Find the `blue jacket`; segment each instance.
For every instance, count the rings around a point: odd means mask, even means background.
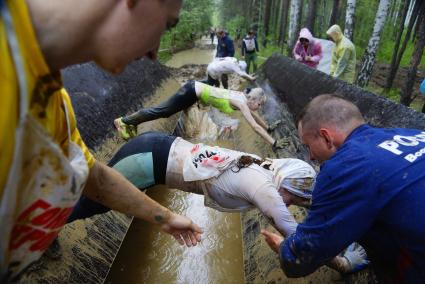
[[[313,194],[311,208],[305,221],[298,226],[296,232],[282,243],[280,250],[282,268],[288,276],[297,277],[309,274],[339,253],[354,241],[358,241],[366,250],[376,273],[382,282],[409,283],[425,283],[425,131],[410,129],[392,129],[374,128],[367,125],[362,125],[353,131],[342,146],[329,160],[324,163],[318,176]]]
[[[234,57],[235,52],[234,47],[233,40],[227,35],[226,35],[222,38],[218,38],[217,50],[216,57]]]

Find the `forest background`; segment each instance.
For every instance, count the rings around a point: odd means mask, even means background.
[[[278,53],[292,57],[292,49],[298,37],[299,31],[302,27],[308,27],[315,37],[326,39],[326,31],[332,24],[338,24],[344,30],[344,34],[351,39],[356,47],[357,57],[357,84],[366,89],[421,111],[425,98],[418,93],[418,85],[425,76],[425,60],[422,60],[425,41],[425,1],[419,0],[213,0],[185,0],[183,6],[178,26],[164,35],[161,44],[160,61],[166,61],[176,51],[191,48],[201,36],[207,36],[210,29],[220,27],[224,28],[235,42],[236,56],[241,57],[237,33],[240,28],[242,39],[249,29],[255,29],[260,46],[259,63],[263,63],[271,54]]]

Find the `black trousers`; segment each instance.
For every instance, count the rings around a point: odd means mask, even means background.
[[[166,118],[180,111],[184,110],[188,108],[197,102],[197,98],[195,90],[195,82],[192,80],[188,82],[173,95],[167,100],[163,102],[156,106],[148,108],[143,108],[132,114],[123,118],[122,121],[127,124],[136,126],[141,123],[162,118]]]
[[[220,86],[220,81],[212,78],[210,75],[208,75],[207,84],[211,86],[213,86],[219,88]],[[225,89],[228,89],[228,76],[227,74],[223,74],[220,79],[222,84]]]
[[[152,153],[152,159],[155,184],[165,184],[168,159],[169,152],[172,144],[177,137],[163,133],[150,131],[142,134],[131,140],[120,148],[120,149],[113,157],[108,164],[109,167],[112,167],[120,161],[127,157],[141,153]],[[68,223],[76,220],[88,218],[94,215],[101,214],[108,212],[111,209],[82,195],[73,210],[67,221]]]

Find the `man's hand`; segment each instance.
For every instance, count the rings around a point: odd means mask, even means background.
[[[188,218],[178,214],[172,213],[172,215],[169,219],[168,222],[164,223],[161,227],[163,231],[173,236],[181,245],[185,245],[189,247],[194,246],[201,241],[201,235],[203,232],[199,227]]]
[[[261,230],[262,235],[265,237],[265,240],[271,249],[277,253],[279,253],[279,250],[280,246],[284,239],[283,237],[277,234],[270,232],[266,230]]]
[[[312,57],[310,56],[306,56],[305,59],[307,61],[312,61]]]
[[[257,79],[256,76],[251,76],[251,74],[249,80],[253,82]]]
[[[341,256],[347,260],[347,265],[344,270],[344,272],[349,273],[357,272],[358,271],[366,267],[369,263],[366,252],[363,247],[356,243],[352,243],[346,250],[343,254],[344,255]]]
[[[282,124],[282,120],[280,119],[277,120],[270,124],[267,130],[269,132],[273,131],[281,122]]]
[[[274,144],[272,146],[273,150],[282,149],[286,147],[290,144],[290,140],[287,138],[283,138],[275,140]]]

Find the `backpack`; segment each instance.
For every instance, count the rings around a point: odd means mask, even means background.
[[[250,39],[245,39],[243,40],[246,46],[246,50],[250,52],[255,50],[256,49],[255,40],[254,38]]]

